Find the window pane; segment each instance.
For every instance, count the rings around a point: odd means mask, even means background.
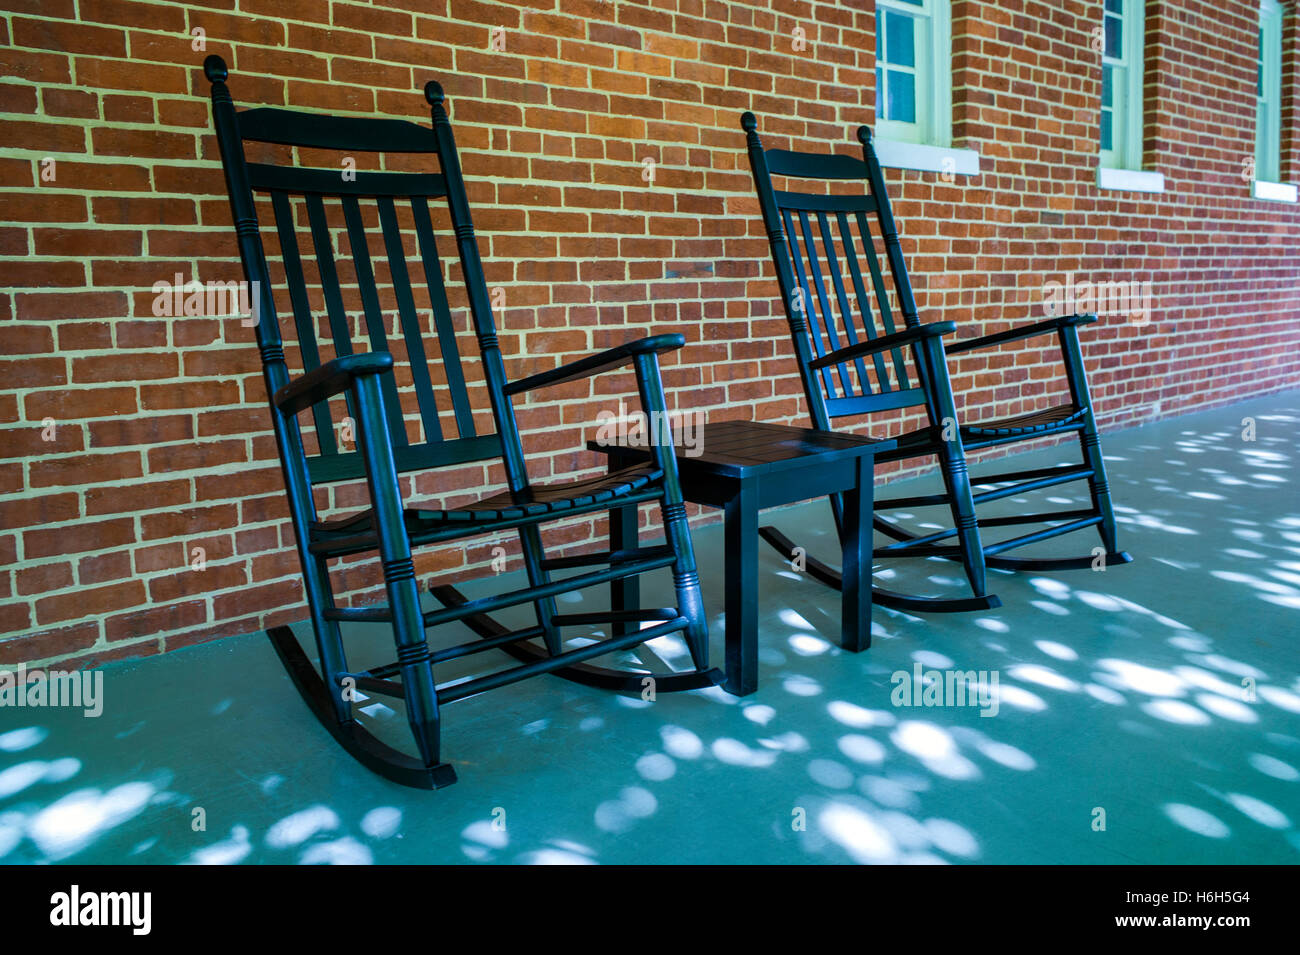
[[[912,67],[915,65],[914,21],[911,17],[893,12],[886,12],[886,57],[889,64]]]
[[[1118,59],[1122,58],[1122,20],[1114,16],[1105,16],[1105,42],[1104,55],[1108,57]]]
[[[887,118],[891,120],[911,123],[916,121],[915,96],[915,78],[912,74],[890,69],[887,73]]]
[[[1101,111],[1100,136],[1100,148],[1103,150],[1109,150],[1113,149],[1112,136],[1112,112],[1106,108]]]
[[[1123,10],[1123,0],[1105,0],[1105,11],[1118,14],[1122,14]]]
[[[883,11],[878,10],[876,21],[876,35],[875,40],[876,46],[875,53],[878,61],[883,60],[884,56],[883,47],[883,36],[884,32],[883,23]]]
[[[882,83],[882,70],[878,66],[875,71],[876,83],[876,91],[875,112],[876,118],[882,118],[884,115],[884,102],[885,98]]]
[[[924,0],[899,0],[903,3],[906,3],[920,7],[924,6]]]
[[[1113,67],[1107,65],[1103,65],[1102,76],[1102,95],[1101,102],[1103,107],[1110,107],[1114,104],[1112,100],[1113,94]]]

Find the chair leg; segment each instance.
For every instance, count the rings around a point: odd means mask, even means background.
[[[428,767],[440,763],[440,716],[429,648],[425,634],[417,584],[412,561],[408,555],[404,560],[384,561],[384,574],[393,620],[394,637],[406,703],[408,720],[421,757]]]
[[[916,354],[928,366],[931,382],[928,404],[931,416],[931,425],[940,430],[941,441],[938,453],[941,473],[947,493],[967,576],[976,599],[986,597],[986,570],[968,470],[942,344],[938,338],[930,338]],[[951,438],[947,438],[944,432],[951,432]]]
[[[519,528],[522,551],[527,575],[531,586],[535,587],[544,585],[551,582],[549,573],[543,568],[544,551],[539,530],[534,524]],[[554,598],[547,597],[534,602],[539,624],[543,629],[543,638],[550,655],[558,655],[562,649],[559,629],[552,623],[557,611]]]
[[[944,442],[939,453],[940,469],[950,501],[951,511],[957,533],[966,574],[975,597],[986,597],[986,577],[985,560],[975,510],[964,451],[959,442]]]
[[[708,637],[707,620],[700,587],[700,581],[687,521],[685,505],[681,500],[669,501],[667,493],[661,507],[667,541],[676,559],[672,569],[678,613],[690,622],[684,632],[694,665],[700,671],[708,667]]]
[[[672,567],[678,613],[689,621],[685,635],[694,666],[702,671],[708,666],[708,639],[707,620],[677,467],[675,449],[666,411],[666,405],[657,356],[642,354],[635,359],[635,369],[642,406],[651,417],[652,437],[651,450],[656,466],[663,471],[664,496],[661,503],[661,512],[667,541],[676,559]]]
[[[333,593],[329,578],[327,560],[317,557],[309,560],[304,560],[304,572],[311,578],[307,587],[308,594],[319,594],[318,601],[311,601],[311,621],[316,642],[324,685],[328,688],[334,710],[340,724],[353,719],[351,703],[340,691],[339,675],[347,670],[347,665],[340,627],[337,621],[324,619],[323,610],[334,606]]]
[[[1118,550],[1117,532],[1099,437],[1096,425],[1086,371],[1082,358],[1077,325],[1065,325],[1057,333],[1072,400],[1076,406],[1085,409],[1084,426],[1080,433],[1080,442],[1084,461],[1093,472],[1088,480],[1090,494],[1094,509],[1101,519],[1098,531],[1108,559],[1126,562],[1132,558]]]
[[[1085,428],[1080,433],[1080,443],[1085,463],[1093,472],[1088,481],[1090,494],[1094,509],[1102,519],[1097,526],[1100,537],[1107,554],[1118,554],[1117,531],[1099,436],[1090,411]]]
[[[639,526],[639,513],[636,505],[614,507],[609,513],[609,535],[611,551],[634,549],[638,546]],[[611,609],[616,612],[640,609],[640,581],[638,576],[629,576],[611,582]],[[613,627],[613,635],[618,636],[629,635],[638,625],[633,621],[616,621]]]
[[[366,463],[366,471],[394,634],[409,724],[421,757],[428,768],[439,763],[440,722],[437,695],[408,535],[405,526],[402,501],[379,381],[376,376],[363,376],[356,381],[356,406],[358,414],[358,445]]]

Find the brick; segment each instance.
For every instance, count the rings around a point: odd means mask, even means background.
[[[85,585],[103,583],[129,577],[132,572],[132,563],[130,554],[126,550],[79,559],[77,566],[77,577],[80,584]]]
[[[93,487],[85,490],[85,512],[88,517],[105,515],[127,514],[159,508],[175,507],[190,503],[193,497],[189,482],[182,480],[135,482],[119,487]]]
[[[86,138],[83,127],[78,124],[20,120],[18,121],[6,121],[6,137],[12,148],[19,148],[30,151],[64,153],[68,152],[81,153],[86,151]]]
[[[82,553],[116,547],[122,547],[135,542],[134,522],[129,517],[109,520],[91,521],[62,525],[58,528],[26,530],[23,534],[24,555],[28,559],[65,555],[69,540],[77,540]]]
[[[229,381],[187,381],[184,388],[178,388],[173,385],[156,385],[142,384],[140,388],[140,405],[143,410],[165,410],[205,408],[236,404],[240,402],[240,389],[236,383]]]
[[[0,50],[0,75],[21,77],[26,81],[42,85],[71,84],[71,74],[66,56],[57,54],[5,48]]]
[[[187,630],[208,623],[205,601],[192,600],[108,617],[104,623],[105,638],[110,643],[179,630]]]
[[[0,113],[35,113],[37,109],[37,92],[35,87],[7,83],[0,85]]]
[[[137,26],[146,18],[151,29],[183,34],[186,30],[185,9],[163,5],[151,5],[144,12],[139,4],[130,0],[78,0],[78,12],[81,20],[127,26]]]
[[[33,461],[29,466],[30,483],[32,487],[42,487],[99,484],[108,481],[117,481],[140,477],[143,472],[139,453],[134,451],[114,454],[89,454],[76,457]]]
[[[13,222],[84,222],[87,217],[87,204],[84,196],[49,193],[40,194],[0,192],[0,221]],[[79,129],[75,134],[67,134],[69,139],[81,137]]]
[[[180,362],[174,354],[156,354],[134,354],[128,361],[121,355],[78,358],[72,360],[72,382],[79,383],[138,381],[177,377]]]
[[[90,54],[98,56],[123,57],[127,56],[126,35],[123,30],[93,26],[80,22],[61,22],[53,20],[36,20],[16,16],[11,22],[11,32],[14,44],[23,47],[42,48],[70,54]]]
[[[153,445],[190,439],[194,436],[193,419],[187,415],[164,415],[143,417],[106,419],[93,421],[89,425],[90,446],[96,448],[141,445]]]
[[[17,317],[22,320],[59,319],[114,318],[128,315],[126,295],[118,291],[94,291],[90,292],[20,292],[15,295]]]
[[[189,134],[147,129],[135,129],[102,127],[91,130],[92,149],[96,155],[129,157],[134,159],[147,158],[165,159],[174,161],[180,159],[193,159],[197,157],[195,136]]]
[[[53,494],[28,496],[20,500],[0,501],[0,526],[10,529],[15,529],[34,525],[59,523],[75,519],[79,516],[79,503],[77,495],[72,493]]]
[[[232,619],[252,613],[261,613],[268,610],[294,606],[305,602],[301,581],[287,580],[246,588],[235,594],[219,595],[213,598],[213,615],[218,619]]]
[[[119,254],[125,256],[139,256],[143,244],[141,236],[135,232],[85,229],[44,229],[38,228],[33,230],[36,254],[41,255],[74,257]]]
[[[44,625],[107,613],[121,606],[139,605],[145,599],[145,587],[138,579],[97,587],[80,587],[74,592],[45,597],[35,601],[35,613],[38,625]]]
[[[42,91],[41,96],[45,113],[52,116],[83,118],[99,117],[99,100],[97,94],[84,90],[47,88]]]
[[[248,572],[243,564],[207,565],[201,570],[196,569],[190,564],[185,564],[172,573],[159,576],[150,580],[148,585],[151,602],[166,603],[190,597],[202,596],[244,587],[249,583]]]
[[[101,627],[97,620],[71,626],[38,630],[0,641],[0,667],[10,667],[74,653],[93,646],[99,638]],[[18,607],[0,607],[0,633],[28,629],[32,626],[28,609],[25,605]]]
[[[10,361],[0,360],[0,378],[12,387],[25,388],[38,388],[63,384],[67,382],[66,363],[63,358],[28,358]]]
[[[190,538],[208,533],[223,531],[237,526],[237,508],[232,503],[207,507],[192,507],[164,513],[143,515],[140,519],[143,540],[154,540],[166,537]]]
[[[112,348],[112,326],[103,322],[78,322],[63,325],[58,328],[58,347],[62,352],[101,350]]]
[[[64,561],[50,564],[28,565],[15,570],[16,592],[24,596],[45,594],[51,591],[64,589],[73,586],[74,580],[71,563]]]
[[[22,354],[39,354],[53,350],[53,331],[48,327],[36,325],[22,325],[8,323],[0,327],[0,352],[13,355]]]
[[[48,425],[43,421],[20,427],[0,430],[0,438],[9,454],[26,458],[48,455],[65,454],[82,451],[85,447],[85,438],[82,428],[75,425],[50,420]]]
[[[137,410],[136,390],[132,387],[108,387],[109,388],[62,389],[55,391],[28,393],[23,400],[24,413],[29,421],[41,421],[48,416],[58,421],[66,421],[131,414]]]

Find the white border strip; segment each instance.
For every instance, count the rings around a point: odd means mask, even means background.
[[[1299,191],[1296,185],[1259,180],[1253,180],[1252,194],[1254,198],[1280,202],[1297,203]]]
[[[1106,189],[1152,193],[1162,193],[1165,188],[1164,175],[1158,172],[1098,167],[1097,184],[1099,188]]]
[[[878,139],[874,144],[881,165],[887,167],[966,175],[978,175],[980,171],[980,156],[975,150],[951,148]]]

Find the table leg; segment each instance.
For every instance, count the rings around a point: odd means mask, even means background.
[[[611,509],[609,514],[610,528],[610,546],[613,551],[636,548],[638,544],[638,527],[639,513],[636,504]],[[611,607],[613,611],[640,610],[640,579],[639,574],[611,581]],[[636,621],[614,621],[612,629],[613,636],[627,635],[635,631],[639,625]]]
[[[742,480],[739,490],[725,505],[725,637],[726,690],[740,697],[752,693],[757,689],[757,541],[758,519],[756,489]]]
[[[874,470],[872,456],[860,456],[857,460],[857,487],[843,494],[842,575],[842,625],[841,644],[843,648],[856,652],[869,648],[871,641],[872,581],[872,517]]]

